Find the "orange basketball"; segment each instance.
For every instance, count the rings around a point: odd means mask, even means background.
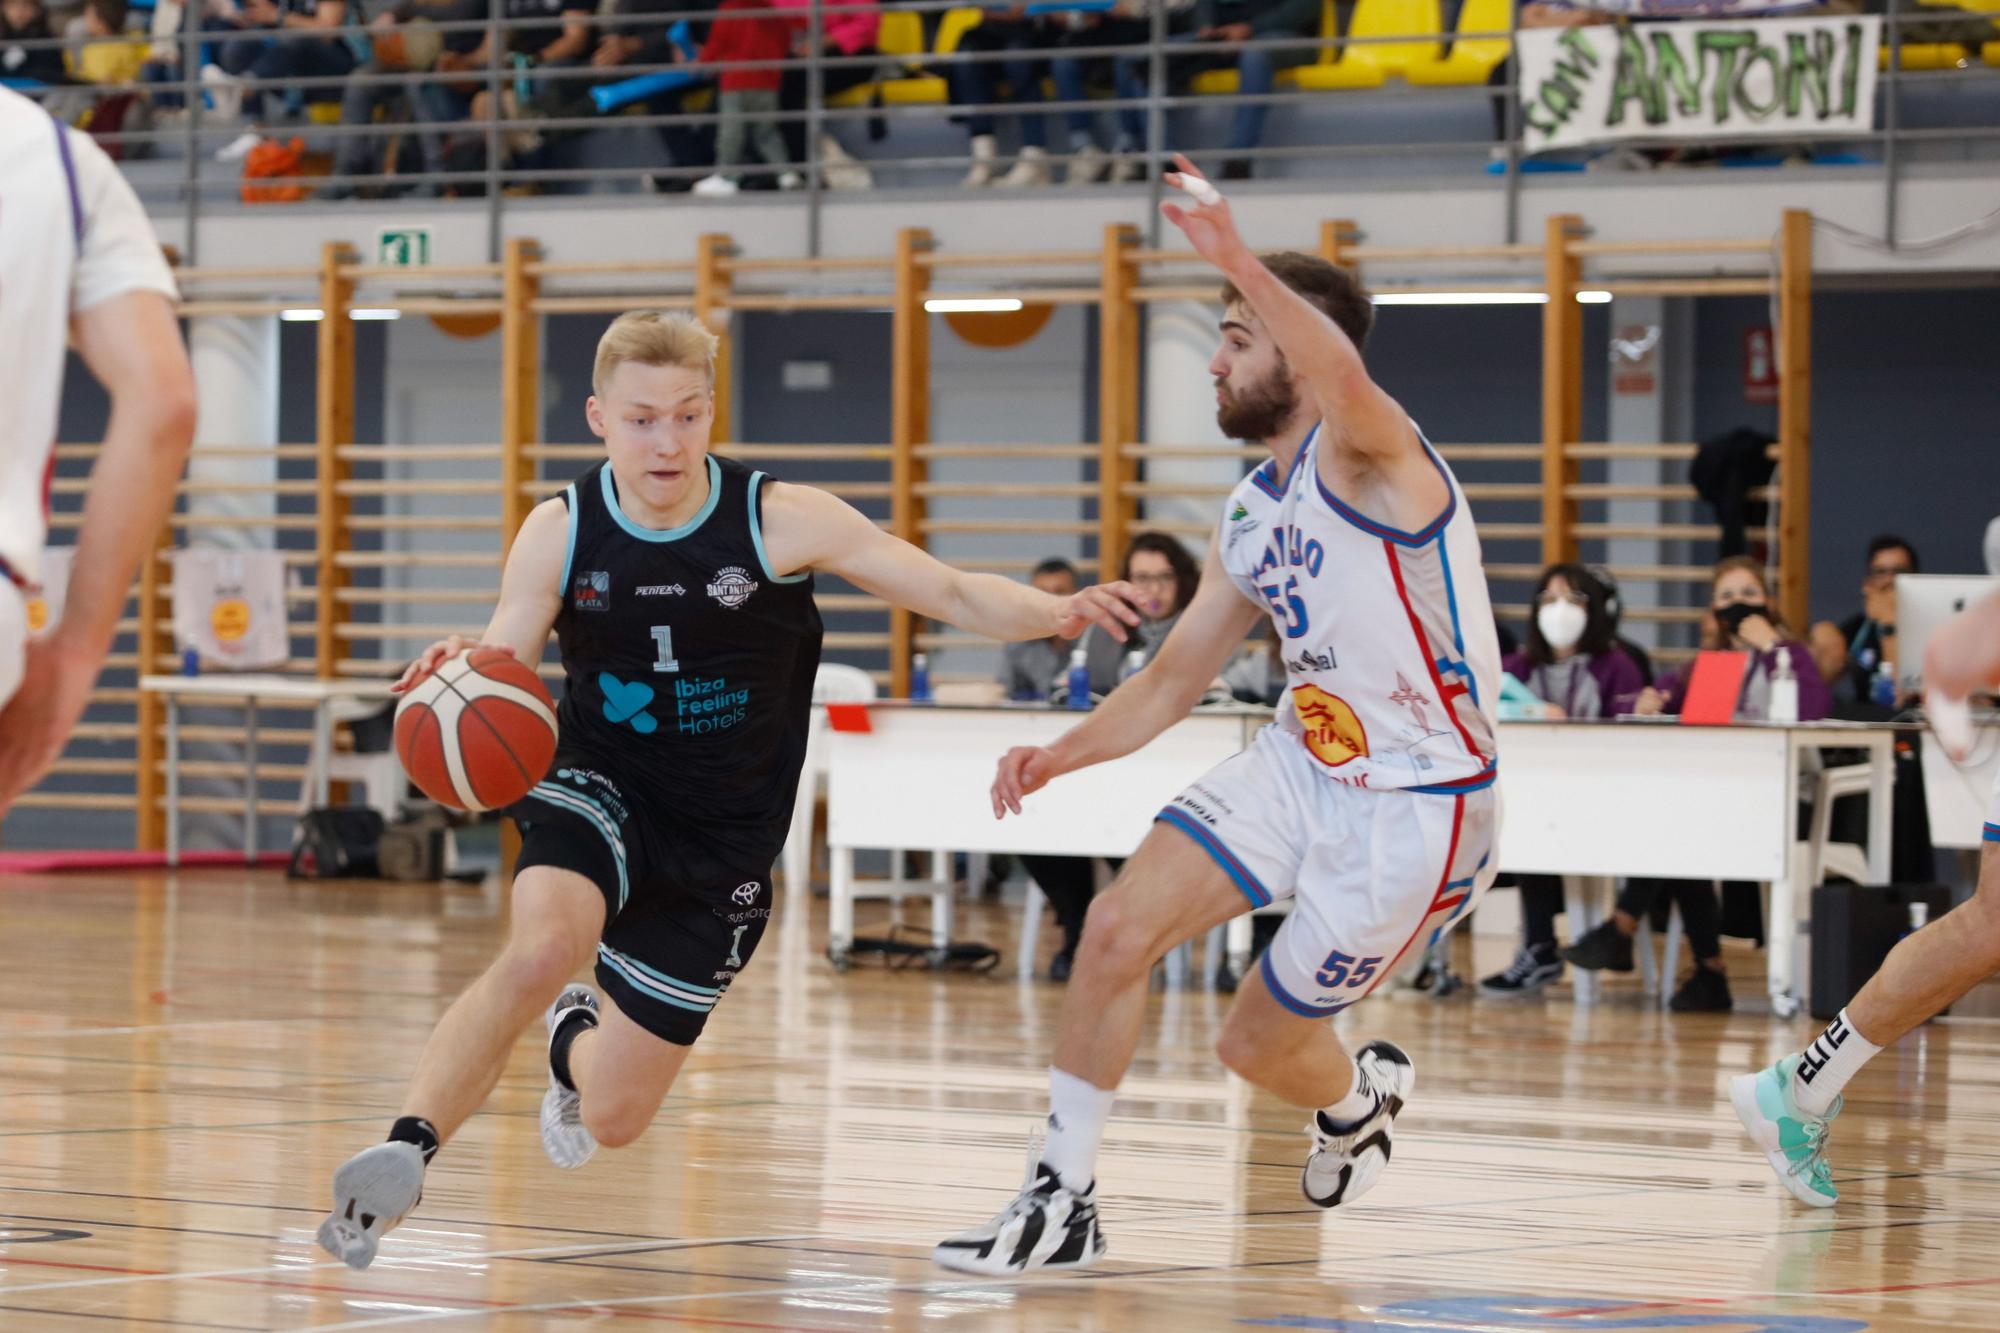
[[[398,756],[408,776],[430,798],[455,809],[478,811],[508,806],[524,797],[546,772],[554,756],[557,732],[554,704],[535,671],[506,653],[495,649],[477,649],[448,660],[404,694],[395,713],[395,739]]]

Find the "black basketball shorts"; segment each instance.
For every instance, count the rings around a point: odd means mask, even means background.
[[[699,835],[664,820],[653,811],[638,812],[614,779],[573,756],[558,755],[554,769],[528,796],[508,811],[520,825],[522,844],[516,871],[543,865],[570,871],[591,880],[605,896],[606,920],[595,972],[598,983],[623,1013],[659,1038],[676,1045],[693,1045],[720,998],[755,951],[771,915],[770,857],[760,865],[730,866],[728,856],[701,855]]]

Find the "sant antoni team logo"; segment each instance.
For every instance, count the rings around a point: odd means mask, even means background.
[[[1360,720],[1346,701],[1312,684],[1300,684],[1293,689],[1293,706],[1302,728],[1303,740],[1313,756],[1329,767],[1337,767],[1369,754],[1368,742]]]
[[[725,608],[736,609],[744,605],[759,586],[742,567],[727,567],[717,572],[706,589],[707,593]]]

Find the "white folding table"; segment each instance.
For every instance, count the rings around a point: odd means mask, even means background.
[[[241,700],[245,715],[246,786],[252,797],[246,812],[245,859],[254,862],[259,851],[255,802],[258,759],[258,712],[260,705],[288,705],[313,709],[313,766],[306,776],[306,792],[312,805],[325,805],[329,784],[326,762],[332,751],[332,705],[337,701],[387,701],[391,697],[388,679],[328,679],[270,674],[143,675],[138,684],[142,691],[161,695],[165,705],[165,784],[167,864],[178,866],[180,847],[180,764],[179,707],[183,698],[211,704]]]

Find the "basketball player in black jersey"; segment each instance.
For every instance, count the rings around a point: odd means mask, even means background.
[[[555,764],[531,795],[510,811],[522,829],[509,938],[496,962],[454,1003],[432,1033],[389,1139],[355,1156],[334,1174],[335,1209],[318,1230],[321,1246],[357,1269],[373,1261],[380,1238],[418,1203],[426,1162],[490,1094],[522,1029],[547,1010],[551,1084],[542,1107],[542,1143],[556,1166],[578,1167],[598,1148],[628,1145],[647,1128],[713,1009],[758,945],[770,911],[769,874],[789,829],[822,634],[811,575],[833,573],[895,605],[999,640],[1073,637],[1095,622],[1120,639],[1139,618],[1126,584],[1104,585],[1061,599],[996,576],[962,574],[888,534],[846,503],[818,489],[783,484],[709,453],[715,338],[686,316],[633,313],[616,320],[599,344],[587,414],[609,457],[528,516],[508,555],[500,596],[482,643],[535,662],[553,628],[566,675]],[[426,650],[397,689],[471,645],[455,636]],[[603,997],[569,980],[590,960]]]

